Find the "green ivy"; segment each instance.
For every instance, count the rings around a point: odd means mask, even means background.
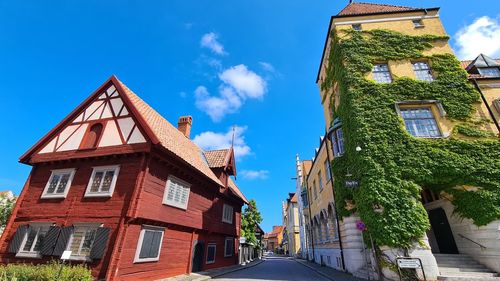
[[[430,226],[427,214],[421,202],[420,193],[423,188],[446,192],[453,195],[456,214],[471,219],[479,226],[500,218],[500,142],[497,137],[486,133],[480,129],[477,121],[473,120],[474,106],[480,102],[480,95],[468,81],[466,72],[462,69],[458,60],[451,54],[424,55],[423,51],[430,49],[437,41],[447,41],[448,37],[430,35],[412,36],[385,30],[356,31],[346,30],[338,34],[333,31],[328,67],[320,88],[326,91],[338,84],[341,103],[333,115],[342,119],[346,151],[344,155],[333,160],[332,167],[335,177],[336,201],[339,217],[345,217],[357,212],[366,224],[377,245],[408,248],[422,237]],[[403,121],[396,112],[395,103],[407,100],[438,100],[446,112],[448,119],[460,121],[463,125],[455,129],[458,133],[448,138],[436,139],[415,138],[406,132]],[[374,63],[384,61],[407,61],[413,59],[426,59],[432,67],[436,79],[431,82],[414,80],[407,77],[396,77],[392,83],[380,84],[366,79],[366,74],[371,71]],[[360,180],[360,187],[356,189],[345,188],[345,180]],[[477,192],[471,192],[455,188],[464,185],[481,187]],[[482,140],[469,140],[459,135],[482,137]],[[357,208],[350,210],[345,208],[350,199]],[[376,205],[382,206],[382,212],[373,212]],[[360,146],[363,150],[356,153],[355,146]]]

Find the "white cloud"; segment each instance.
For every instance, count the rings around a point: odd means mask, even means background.
[[[198,146],[205,150],[210,150],[223,149],[231,147],[233,136],[233,128],[229,128],[227,132],[218,133],[210,131],[203,132],[195,136],[193,140]],[[234,131],[234,145],[235,157],[238,158],[251,154],[251,148],[246,144],[245,139],[243,135],[247,128],[246,126],[235,126]]]
[[[471,24],[462,28],[455,34],[457,49],[457,54],[460,59],[474,59],[481,53],[496,58],[500,56],[500,23],[498,19],[494,19],[487,16],[479,17]]]
[[[222,55],[227,54],[225,53],[223,45],[219,42],[217,41],[218,35],[212,32],[206,34],[204,34],[201,39],[200,44],[201,46],[209,49],[213,52],[219,55]]]
[[[254,72],[250,70],[244,65],[240,64],[227,69],[219,75],[219,78],[225,83],[229,85],[235,89],[242,98],[261,98],[265,94],[267,85],[265,80]]]
[[[242,170],[240,173],[244,179],[252,180],[259,179],[267,179],[269,174],[269,171],[267,170]]]
[[[208,114],[214,122],[218,122],[227,114],[235,113],[244,103],[248,99],[261,99],[267,91],[266,81],[254,72],[249,69],[245,65],[241,64],[225,70],[218,75],[222,83],[219,87],[218,95],[211,95],[208,91],[206,87],[202,86],[197,87],[195,91],[196,106],[201,110]]]
[[[271,73],[275,73],[275,69],[273,65],[267,62],[259,62],[259,64],[262,68],[264,70]]]

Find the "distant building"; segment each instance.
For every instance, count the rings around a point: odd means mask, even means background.
[[[290,256],[295,256],[300,255],[301,248],[300,237],[298,202],[298,197],[297,193],[289,193],[289,197],[287,199],[283,204],[283,213],[284,235],[284,240],[282,244],[284,245],[284,251]]]
[[[283,231],[284,227],[282,226],[273,226],[273,228],[271,232],[264,235],[264,240],[266,244],[266,250],[269,251],[273,251],[271,252],[277,253],[281,250],[281,246],[280,246],[283,240]]]
[[[176,128],[117,79],[114,75],[21,157],[20,162],[33,167],[0,242],[0,260],[3,264],[26,263],[45,263],[60,257],[65,250],[71,251],[70,262],[87,264],[96,279],[115,280],[153,280],[191,272],[238,264],[238,246],[240,235],[241,209],[247,200],[230,177],[237,174],[233,148],[204,152],[190,140],[192,118],[188,116],[180,117]]]

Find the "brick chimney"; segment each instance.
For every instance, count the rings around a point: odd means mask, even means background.
[[[190,133],[192,122],[192,117],[190,116],[180,116],[178,122],[178,130],[182,133],[189,139],[190,137]]]

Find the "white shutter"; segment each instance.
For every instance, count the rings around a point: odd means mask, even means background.
[[[174,177],[170,176],[167,181],[163,200],[163,204],[164,204],[184,209],[187,209],[188,202],[190,189],[190,184]]]

